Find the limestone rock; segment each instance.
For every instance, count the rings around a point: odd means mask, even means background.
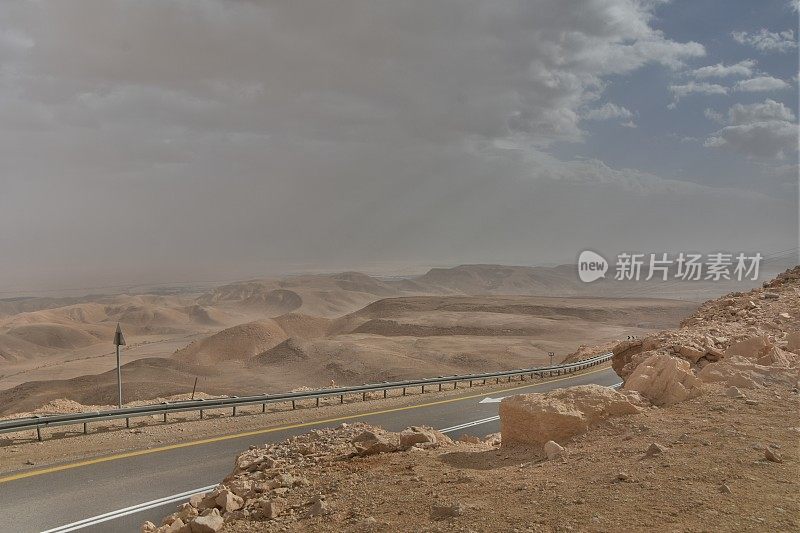
[[[262,502],[261,509],[265,517],[269,519],[273,519],[277,517],[286,509],[287,503],[285,499],[281,498],[274,498],[274,499]]]
[[[796,356],[777,347],[772,347],[768,352],[757,360],[758,365],[788,367],[797,365],[797,360]]]
[[[622,394],[610,388],[597,385],[582,385],[549,392],[517,395],[504,398],[499,408],[501,427],[502,445],[530,445],[541,448],[549,441],[565,442],[575,435],[585,432],[588,428],[606,418],[637,413],[640,409],[634,405]]]
[[[329,507],[327,503],[321,498],[318,497],[313,500],[309,509],[309,516],[320,516],[329,513]]]
[[[401,431],[400,436],[400,447],[406,449],[416,445],[434,445],[446,442],[451,443],[451,439],[435,429],[428,427],[412,426]]]
[[[752,337],[750,338],[731,345],[725,352],[725,358],[736,356],[752,359],[758,359],[766,355],[772,346],[765,337]]]
[[[709,364],[698,373],[698,378],[704,382],[719,382],[745,389],[753,389],[765,384],[779,384],[793,386],[797,383],[799,369],[795,367],[767,366],[758,364],[751,360],[737,357]]]
[[[181,533],[185,530],[187,526],[181,518],[177,518],[164,529],[163,528],[163,533]]]
[[[653,442],[649,447],[645,454],[645,457],[650,457],[659,456],[666,452],[666,448],[660,444]]]
[[[554,441],[550,440],[544,444],[544,452],[548,460],[553,460],[565,456],[565,448],[560,445]]]
[[[794,332],[788,334],[786,338],[787,343],[786,350],[794,353],[800,355],[800,332]]]
[[[242,498],[229,490],[225,489],[219,493],[215,500],[217,507],[224,512],[231,512],[242,508],[244,503]]]
[[[688,360],[693,364],[697,363],[699,359],[705,356],[706,352],[689,346],[681,346],[678,348],[678,352],[681,357]]]
[[[635,340],[619,342],[612,350],[613,354],[612,363],[612,367],[617,374],[623,379],[625,379],[642,358],[643,346],[643,341]]]
[[[739,398],[745,395],[743,395],[743,394],[739,388],[735,386],[731,386],[725,390],[725,395],[732,398]]]
[[[395,446],[384,437],[372,431],[365,431],[351,440],[359,455],[365,456],[383,453],[391,452],[395,450]]]
[[[140,533],[151,533],[155,532],[157,528],[156,528],[155,524],[149,521],[145,521],[142,525],[140,529]]]
[[[778,451],[771,448],[767,446],[764,453],[766,459],[771,462],[781,463],[782,459],[781,455]]]
[[[637,391],[656,405],[671,405],[699,395],[701,391],[701,384],[692,372],[688,361],[664,354],[656,353],[640,364],[627,379],[624,386],[625,390]]]
[[[189,499],[189,504],[194,507],[198,508],[200,504],[206,496],[205,492],[200,494],[196,494],[192,495]]]
[[[212,509],[210,513],[196,517],[190,524],[191,533],[216,533],[222,529],[224,522],[218,511],[216,509]]]
[[[460,503],[456,502],[451,504],[435,504],[432,506],[431,515],[434,518],[445,518],[461,516],[464,512],[464,506]]]

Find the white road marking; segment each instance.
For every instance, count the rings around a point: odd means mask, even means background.
[[[438,430],[443,433],[448,433],[456,431],[470,427],[479,425],[499,420],[500,416],[493,416],[482,419],[461,424],[447,428]]]
[[[506,397],[500,397],[496,398],[490,397],[486,397],[484,398],[478,402],[479,404],[494,403],[499,403]]]
[[[206,492],[215,488],[219,485],[212,485],[187,491],[177,494],[165,497],[117,510],[68,524],[44,531],[41,533],[65,533],[81,529],[126,516],[185,499],[195,494]]]

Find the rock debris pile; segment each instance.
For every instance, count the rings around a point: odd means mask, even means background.
[[[222,530],[227,521],[248,520],[263,522],[278,528],[310,518],[328,515],[337,505],[337,482],[326,483],[327,473],[344,463],[379,454],[429,449],[453,445],[453,440],[433,428],[412,426],[397,433],[359,423],[353,425],[343,424],[339,428],[315,430],[280,443],[251,448],[237,457],[233,472],[213,491],[193,496],[174,513],[165,518],[161,526],[148,522],[140,528],[143,533],[212,533]]]

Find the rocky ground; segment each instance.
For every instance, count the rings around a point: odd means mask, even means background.
[[[615,347],[615,368],[626,381],[621,392],[597,386],[580,386],[544,394],[510,396],[500,404],[502,435],[483,440],[467,436],[455,442],[428,428],[410,428],[398,434],[359,424],[312,432],[288,441],[246,451],[237,458],[233,472],[211,493],[194,497],[161,525],[143,524],[143,531],[175,532],[348,531],[795,531],[800,529],[800,400],[798,393],[800,268],[795,268],[760,289],[706,303],[678,329]]]

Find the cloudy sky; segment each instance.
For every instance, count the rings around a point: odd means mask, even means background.
[[[786,0],[403,0],[282,1],[208,0],[3,0],[0,13],[0,291],[28,290],[136,282],[224,279],[295,270],[357,268],[375,271],[472,262],[535,264],[572,261],[584,247],[602,251],[778,251],[798,246],[798,90],[797,3]]]

